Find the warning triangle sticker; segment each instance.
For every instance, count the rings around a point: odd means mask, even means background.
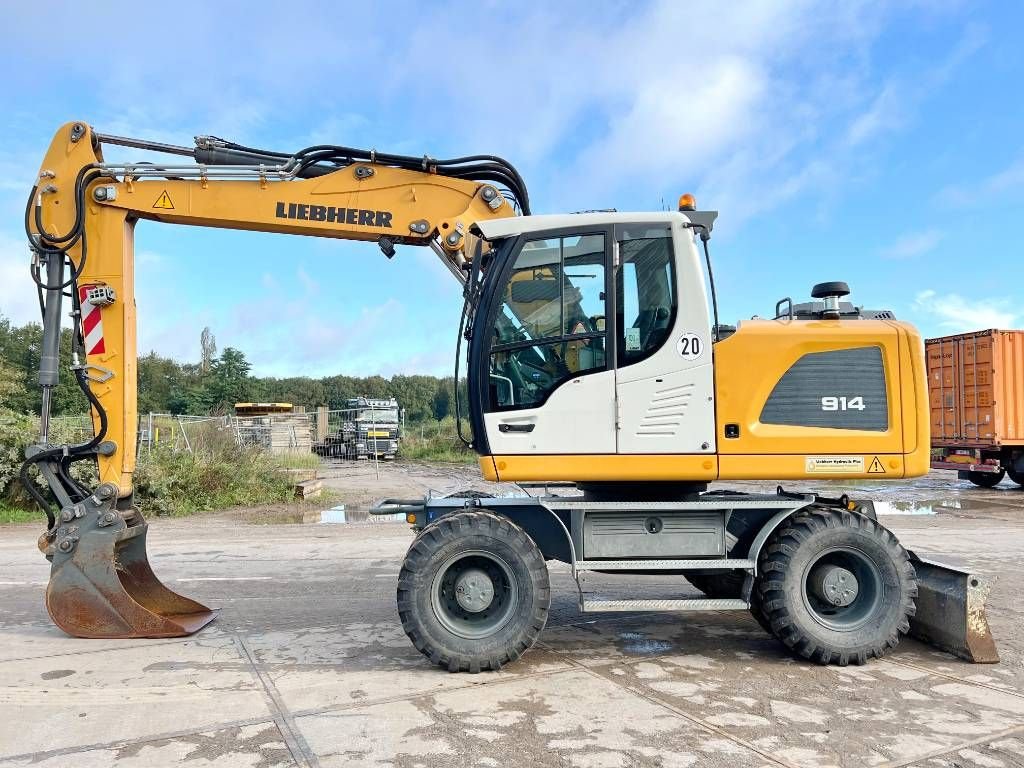
[[[886,471],[880,460],[878,456],[875,456],[868,469],[868,473],[882,474],[886,473]]]
[[[160,209],[173,210],[174,206],[168,193],[165,189],[152,207],[155,209]]]

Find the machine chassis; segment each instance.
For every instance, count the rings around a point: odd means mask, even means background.
[[[872,503],[808,493],[790,493],[779,487],[774,495],[729,491],[695,492],[675,500],[635,501],[592,499],[585,496],[489,497],[483,494],[415,500],[387,499],[373,510],[375,514],[403,513],[416,534],[399,577],[399,612],[409,638],[432,661],[455,672],[496,669],[530,649],[546,620],[549,598],[547,569],[536,562],[558,561],[570,565],[581,612],[645,612],[750,611],[759,624],[798,656],[827,664],[861,663],[890,651],[907,632],[977,663],[999,660],[986,622],[978,622],[990,585],[969,571],[925,560],[903,549],[894,535],[877,521]],[[507,619],[494,630],[509,635],[490,647],[482,636],[475,636],[486,652],[465,637],[448,644],[442,631],[429,632],[431,624],[450,625],[452,618],[437,614],[445,597],[430,585],[449,584],[448,601],[464,620],[486,615],[488,601],[502,585],[492,584],[477,567],[465,569],[445,581],[444,570],[457,560],[461,546],[475,559],[490,549],[504,574],[523,573],[525,582],[516,586],[517,593],[546,597],[521,608],[522,631],[516,634]],[[706,594],[700,597],[603,599],[585,590],[585,573],[684,576]],[[915,619],[916,603],[943,603],[944,615],[958,617],[946,627]],[[415,611],[414,602],[431,591],[433,614],[425,607]],[[521,557],[520,570],[503,563]],[[510,541],[518,551],[503,551]],[[504,617],[515,611],[503,604]]]

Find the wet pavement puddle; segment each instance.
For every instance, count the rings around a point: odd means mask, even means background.
[[[962,512],[979,511],[992,506],[992,502],[988,500],[980,500],[966,499],[959,497],[948,497],[948,498],[913,500],[874,500],[874,508],[877,515],[917,515],[932,516],[952,512]]]
[[[936,501],[873,501],[875,513],[880,516],[887,515],[936,515],[942,510],[961,508],[960,501],[953,499],[940,502]]]
[[[303,515],[302,523],[325,524],[373,523],[405,522],[405,515],[401,513],[382,515],[371,515],[367,509],[348,505],[341,504],[329,509],[316,512],[308,512]]]

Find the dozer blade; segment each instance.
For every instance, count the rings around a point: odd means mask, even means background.
[[[128,519],[115,509],[113,501],[96,503],[89,499],[64,511],[52,547],[52,570],[46,594],[46,608],[55,624],[70,635],[85,638],[163,638],[192,635],[214,619],[216,612],[167,588],[157,579],[150,566],[146,550],[147,524],[137,510],[128,511]]]
[[[999,663],[999,657],[987,619],[985,604],[992,587],[992,581],[962,569],[922,558],[910,551],[911,560],[917,573],[918,590],[916,615],[910,620],[910,635],[966,660],[976,663]]]

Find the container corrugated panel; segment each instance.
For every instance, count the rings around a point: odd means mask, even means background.
[[[1024,331],[1005,331],[993,329],[926,340],[932,444],[938,446],[972,445],[981,446],[1024,445]]]

